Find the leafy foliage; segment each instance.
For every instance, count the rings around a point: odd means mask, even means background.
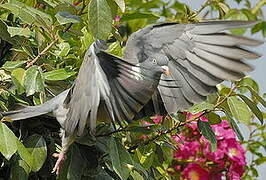
[[[194,11],[186,4],[176,1],[155,0],[151,1],[135,0],[83,0],[79,1],[71,0],[1,0],[0,5],[0,62],[2,66],[0,72],[0,107],[3,112],[14,109],[16,104],[31,105],[41,104],[73,84],[87,47],[96,39],[116,38],[119,42],[115,42],[110,45],[109,52],[118,56],[122,56],[122,47],[131,33],[149,24],[163,21],[172,22],[196,22],[205,19],[224,19],[257,20],[260,22],[252,28],[251,33],[259,32],[266,37],[266,22],[262,20],[262,7],[266,4],[263,0],[252,6],[251,1],[234,0],[238,3],[242,3],[242,9],[231,7],[228,0],[206,0],[200,9]],[[183,114],[178,112],[163,118],[159,123],[154,123],[154,117],[147,118],[133,123],[112,133],[110,124],[101,122],[97,127],[97,135],[95,139],[89,135],[79,138],[75,144],[70,147],[64,167],[57,179],[167,179],[171,179],[173,155],[176,145],[171,137],[185,130],[183,126],[192,121],[197,121],[201,132],[211,143],[213,148],[216,147],[216,139],[210,125],[220,123],[222,118],[227,119],[231,127],[253,156],[252,161],[246,168],[245,178],[254,179],[258,174],[255,168],[266,161],[265,157],[259,150],[266,147],[265,125],[261,125],[266,114],[261,109],[266,107],[265,97],[260,96],[259,87],[255,81],[247,77],[237,82],[232,82],[230,87],[220,85],[218,93],[208,96],[208,101],[194,106],[188,111],[194,113],[202,112],[188,121]],[[55,178],[55,175],[50,173],[55,162],[52,154],[60,149],[59,124],[48,116],[44,116],[19,122],[10,123],[8,119],[0,123],[0,146],[1,158],[0,177],[6,179]],[[248,126],[251,131],[249,138],[244,141],[238,126],[240,122]],[[245,33],[247,29],[238,29],[231,32],[239,35]],[[206,116],[210,122],[198,121],[201,116]]]

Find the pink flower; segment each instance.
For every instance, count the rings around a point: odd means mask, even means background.
[[[229,139],[224,141],[224,144],[226,144],[226,151],[225,151],[230,160],[231,160],[236,163],[242,166],[245,166],[246,162],[245,157],[245,152],[242,146],[234,139]]]
[[[200,145],[201,144],[197,141],[192,141],[194,142],[184,142],[184,144],[181,143],[177,145],[177,147],[179,150],[175,152],[174,157],[174,158],[179,159],[194,159],[199,151]]]
[[[156,124],[158,124],[162,121],[163,117],[164,116],[156,115],[152,117],[151,116],[152,121]]]
[[[204,169],[199,165],[195,163],[189,163],[184,170],[183,173],[184,178],[186,178],[190,180],[210,180],[210,176],[209,172]]]
[[[224,175],[223,172],[232,180],[240,180],[244,172],[244,168],[246,164],[245,152],[241,144],[237,141],[235,132],[231,128],[226,120],[222,120],[220,124],[211,125],[217,139],[217,150],[214,152],[212,152],[210,147],[211,145],[209,141],[203,136],[199,132],[196,121],[191,122],[185,125],[183,131],[179,135],[173,136],[173,140],[177,143],[177,150],[174,154],[174,158],[178,160],[192,160],[192,162],[196,162],[199,164],[193,163],[184,163],[176,168],[176,170],[182,172],[182,178],[189,180],[202,180],[206,179],[221,180]],[[188,120],[200,116],[200,113],[193,115],[189,113],[185,113]],[[204,117],[199,118],[203,121],[209,121]]]
[[[116,15],[114,18],[115,23],[116,22],[119,22],[121,18],[120,16]]]
[[[237,138],[236,137],[236,136],[235,132],[231,129],[226,120],[221,120],[223,121],[219,124],[212,125],[212,128],[216,136],[217,140],[228,139],[232,138],[233,139]]]

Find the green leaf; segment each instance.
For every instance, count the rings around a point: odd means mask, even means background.
[[[43,137],[39,135],[36,134],[29,137],[27,139],[24,143],[31,155],[33,159],[32,166],[32,171],[37,172],[43,165],[46,159],[47,155],[47,148],[46,143]]]
[[[73,147],[72,145],[71,152],[70,163],[68,167],[67,179],[70,180],[74,180],[81,179],[82,175],[83,175],[83,171],[86,166],[86,161],[84,161],[83,157],[82,157],[78,147],[76,146],[78,145],[74,145]]]
[[[259,108],[257,107],[255,103],[245,96],[240,94],[237,95],[247,104],[250,109],[258,119],[261,123],[262,125],[263,123],[263,115]]]
[[[109,53],[119,57],[122,57],[123,53],[122,51],[122,47],[121,47],[119,42],[117,40],[116,42],[111,44],[108,49],[108,51]]]
[[[196,114],[205,110],[212,110],[214,109],[214,105],[207,102],[201,102],[203,103],[193,105],[192,107],[188,109],[188,112],[191,112],[192,114]]]
[[[261,157],[255,160],[256,165],[260,165],[265,163],[266,161],[266,157]]]
[[[12,37],[17,35],[19,36],[23,36],[29,38],[31,36],[33,36],[33,32],[30,32],[32,31],[28,28],[24,28],[14,27],[9,26],[8,25],[7,30],[11,36]]]
[[[66,56],[69,52],[70,51],[70,47],[69,43],[65,42],[63,42],[59,44],[58,45],[59,50],[56,50],[55,53],[56,55],[62,57]]]
[[[109,150],[109,155],[111,159],[112,165],[114,170],[122,180],[127,180],[133,167],[133,162],[129,153],[128,152],[122,145],[119,141],[114,139],[115,138],[110,138],[110,140],[108,144]]]
[[[240,122],[248,124],[252,118],[252,114],[249,109],[247,105],[236,97],[237,96],[232,96],[227,99],[230,110],[231,111],[233,116]]]
[[[263,21],[259,23],[254,26],[251,31],[252,33],[253,34],[259,32],[260,30],[265,38],[266,36],[266,21]]]
[[[120,20],[122,22],[133,20],[138,19],[149,19],[156,20],[160,18],[160,17],[152,13],[133,12],[131,13],[127,13],[122,16]]]
[[[17,88],[18,95],[19,94],[21,94],[25,92],[25,89],[23,85],[24,84],[24,80],[25,70],[21,68],[17,68],[13,70],[11,74],[11,77],[13,82]]]
[[[40,92],[44,91],[44,81],[42,73],[39,67],[37,66],[33,66],[26,70],[24,78],[24,88],[25,86],[27,96],[33,95],[36,92]]]
[[[0,4],[0,7],[10,10],[13,14],[17,16],[23,21],[26,23],[30,24],[34,24],[33,23],[40,27],[45,26],[51,26],[53,22],[53,21],[50,15],[47,14],[32,7],[28,6],[27,5],[23,3],[18,1],[13,0],[9,2],[4,4]]]
[[[58,21],[61,25],[69,23],[79,23],[81,20],[79,16],[74,15],[69,12],[65,11],[60,11],[54,16],[56,17]]]
[[[15,156],[11,165],[10,179],[15,180],[28,180],[29,178],[30,168],[27,164],[27,163],[17,156]]]
[[[50,72],[45,72],[43,75],[46,81],[47,80],[52,81],[65,80],[72,76],[76,74],[76,72],[75,71],[71,71],[66,69],[55,69],[57,70],[48,71]]]
[[[17,141],[17,147],[18,147],[17,151],[22,161],[23,160],[28,166],[30,170],[33,165],[33,158],[32,156],[26,147],[18,140]]]
[[[211,127],[208,122],[202,121],[199,120],[197,126],[198,124],[198,127],[201,133],[206,139],[210,141],[211,145],[211,147],[212,151],[216,151],[217,146],[217,142],[216,137]]]
[[[92,34],[89,32],[88,32],[86,27],[85,27],[81,29],[81,32],[84,34],[82,35],[84,36],[80,37],[81,43],[82,44],[81,49],[80,49],[82,53],[87,50],[87,49],[93,42],[94,41],[93,38]]]
[[[145,179],[141,176],[142,175],[138,173],[138,171],[133,170],[133,172],[132,170],[130,174],[133,180],[143,180]]]
[[[240,20],[247,21],[248,19],[248,18],[245,13],[244,14],[241,10],[235,9],[230,9],[230,11],[226,14],[225,18],[229,20]],[[246,31],[246,29],[244,28],[237,28],[239,29],[234,29],[230,31],[234,34],[241,35],[245,33]]]
[[[239,86],[238,89],[242,94],[246,93],[248,89],[246,86],[250,87],[258,93],[259,91],[259,87],[256,81],[255,82],[252,78],[248,77],[246,77],[242,79],[238,82],[237,81],[237,86]]]
[[[7,71],[11,71],[17,68],[22,67],[24,66],[27,61],[7,61],[2,67],[3,69]]]
[[[7,30],[7,26],[0,18],[0,35],[1,39],[6,41],[12,44],[14,44],[17,42],[12,38],[11,37]]]
[[[154,143],[138,148],[137,154],[140,162],[142,166],[146,169],[149,169],[152,165],[154,161],[156,155],[155,152],[156,147]]]
[[[112,13],[110,8],[106,0],[91,0],[89,4],[88,19],[89,17],[89,27],[95,39],[100,39],[105,40],[108,36],[112,29]]]
[[[210,125],[218,124],[222,121],[221,120],[220,116],[215,113],[211,112],[210,112],[205,115],[203,116],[206,118],[207,118]]]
[[[114,0],[118,6],[121,10],[123,12],[125,12],[125,4],[124,0]]]
[[[17,144],[17,138],[14,134],[4,123],[0,122],[0,151],[4,157],[9,161],[12,156],[17,150],[18,149]]]
[[[224,114],[225,112],[227,119],[228,117],[228,121],[232,129],[233,129],[237,136],[240,141],[243,141],[244,139],[244,138],[237,124],[230,114],[230,112],[228,112],[228,109],[224,109]]]
[[[245,87],[248,88],[253,96],[254,96],[256,100],[258,100],[266,109],[266,101],[252,88],[248,86]]]

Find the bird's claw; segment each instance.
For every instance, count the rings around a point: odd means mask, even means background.
[[[59,174],[62,167],[63,163],[64,162],[66,157],[65,158],[65,153],[60,152],[58,155],[58,153],[54,153],[53,156],[54,157],[58,158],[52,172],[53,174],[54,172],[58,175]]]

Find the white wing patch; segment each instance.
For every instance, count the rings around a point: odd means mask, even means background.
[[[132,72],[133,70],[132,74],[134,74],[131,76],[137,80],[143,80],[143,76],[141,76],[141,68],[138,66],[140,66],[139,62],[136,66],[132,67]]]

